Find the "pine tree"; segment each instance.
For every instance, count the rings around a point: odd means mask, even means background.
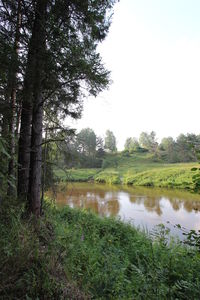
[[[109,73],[104,68],[97,50],[97,46],[105,37],[108,31],[110,23],[110,19],[107,14],[112,8],[115,1],[66,1],[62,0],[54,2],[37,0],[35,8],[34,19],[29,46],[26,70],[24,80],[21,125],[19,148],[19,163],[18,194],[24,198],[28,198],[31,212],[39,216],[40,212],[41,161],[43,115],[44,111],[48,110],[49,115],[56,114],[63,118],[67,115],[74,117],[79,117],[81,110],[83,97],[90,94],[95,96],[107,86],[109,82]]]

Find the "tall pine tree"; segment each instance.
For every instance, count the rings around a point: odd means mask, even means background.
[[[97,46],[105,37],[108,32],[110,24],[110,13],[115,1],[110,0],[96,1],[77,0],[71,1],[62,0],[58,1],[37,0],[34,7],[35,8],[33,25],[31,35],[24,79],[22,110],[19,149],[19,162],[18,195],[29,200],[30,211],[39,217],[40,214],[41,161],[43,114],[47,108],[49,113],[59,114],[61,118],[70,115],[77,118],[80,114],[82,101],[83,97],[91,94],[95,96],[107,86],[109,82],[109,73],[104,68],[97,50]]]

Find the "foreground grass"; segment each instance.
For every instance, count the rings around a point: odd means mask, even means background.
[[[184,247],[178,243],[167,244],[163,234],[158,235],[158,239],[154,241],[143,233],[128,225],[116,220],[108,218],[101,218],[89,212],[67,208],[61,209],[50,206],[45,208],[45,214],[38,223],[34,218],[22,220],[22,210],[10,205],[6,210],[1,207],[0,238],[0,299],[7,299],[200,299],[200,255],[197,250]]]
[[[118,153],[116,154],[107,154],[103,164],[103,169],[74,169],[67,172],[56,170],[56,174],[61,180],[66,181],[86,182],[92,180],[99,183],[116,184],[126,184],[136,186],[149,186],[169,188],[176,188],[192,190],[194,189],[194,184],[192,178],[196,173],[191,171],[191,168],[198,167],[198,163],[190,163],[168,164],[156,159],[152,154],[146,153],[136,153],[132,154],[128,157],[125,157]]]

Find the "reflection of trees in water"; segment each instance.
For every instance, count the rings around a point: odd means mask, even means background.
[[[162,209],[161,211],[160,203],[161,197],[159,198],[153,197],[155,198],[151,197],[147,197],[149,198],[146,198],[144,202],[144,207],[145,205],[146,210],[150,212],[155,211],[159,216],[162,215]]]
[[[130,197],[129,198],[131,203],[132,203],[139,204],[137,205],[143,204],[147,197],[146,196],[142,196],[130,195]]]
[[[160,205],[160,201],[162,197],[143,196],[131,195],[130,198],[130,202],[132,203],[139,204],[137,205],[143,204],[145,208],[148,212],[156,212],[159,216],[162,215],[162,211]]]
[[[104,216],[102,215],[110,216],[110,215],[114,216],[118,214],[120,206],[118,201],[117,194],[118,193],[112,192],[107,192],[102,190],[98,191],[91,190],[78,190],[74,189],[76,190],[70,191],[67,195],[63,193],[58,193],[57,196],[57,202],[60,203],[67,204],[73,207],[83,208],[90,209],[98,214]]]
[[[120,207],[119,202],[116,198],[114,201],[114,199],[108,202],[108,210],[110,214],[110,215],[114,216],[118,215]]]
[[[199,212],[200,210],[200,201],[194,201],[190,200],[192,201],[185,201],[183,204],[185,209],[189,212],[191,212],[192,210],[196,210],[194,211]]]
[[[132,203],[139,204],[137,205],[143,204],[146,210],[150,212],[156,212],[159,216],[162,215],[162,211],[160,203],[163,198],[163,196],[157,196],[153,197],[151,192],[151,197],[150,195],[146,196],[142,196],[132,195],[130,197],[130,202]],[[194,209],[197,213],[198,212],[200,211],[200,201],[196,200],[185,200],[170,196],[171,197],[166,197],[165,199],[169,201],[173,209],[173,210],[177,211],[181,209],[182,207],[188,212],[192,212]]]
[[[122,190],[116,188],[114,189],[98,185],[94,186],[90,184],[86,184],[82,186],[71,185],[71,187],[58,192],[56,198],[56,202],[60,205],[64,205],[68,204],[75,207],[90,209],[101,215],[111,215],[115,216],[119,213],[120,205],[118,199],[120,197],[119,194]],[[165,200],[169,201],[173,209],[173,210],[177,211],[183,208],[188,212],[192,212],[194,210],[199,213],[200,209],[200,200],[194,199],[194,195],[192,193],[191,198],[187,194],[187,199],[183,201],[184,197],[184,193],[180,193],[175,192],[173,197],[173,191],[166,192],[161,190],[159,194],[158,189],[155,189],[155,194],[153,189],[144,189],[144,192],[141,187],[139,190],[135,189],[135,190],[124,187],[124,190],[129,197],[130,202],[140,205],[144,205],[145,209],[149,212],[156,212],[159,217],[162,213],[161,201],[164,197]],[[51,198],[51,191],[47,193]]]
[[[177,211],[180,209],[183,201],[179,200],[181,199],[173,198],[169,198],[169,200],[174,210]]]

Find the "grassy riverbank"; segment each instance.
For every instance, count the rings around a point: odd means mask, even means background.
[[[61,209],[46,206],[44,216],[36,223],[34,219],[21,219],[23,210],[12,206],[5,209],[1,208],[0,235],[0,247],[1,251],[0,262],[0,299],[7,299],[134,299],[200,299],[200,256],[197,250],[184,247],[178,243],[167,244],[162,231],[157,236],[157,240],[154,241],[149,237],[130,226],[109,218],[101,218],[89,212],[67,208]]]
[[[192,177],[195,173],[191,171],[191,168],[198,167],[198,163],[188,163],[168,164],[155,158],[152,154],[146,153],[137,153],[131,154],[128,158],[119,153],[111,155],[108,154],[104,160],[102,169],[75,169],[63,171],[61,170],[55,170],[56,174],[61,180],[68,181],[89,181],[93,180],[97,182],[112,184],[127,184],[137,186],[147,186],[164,187],[186,189],[192,190],[194,186],[193,184]]]

